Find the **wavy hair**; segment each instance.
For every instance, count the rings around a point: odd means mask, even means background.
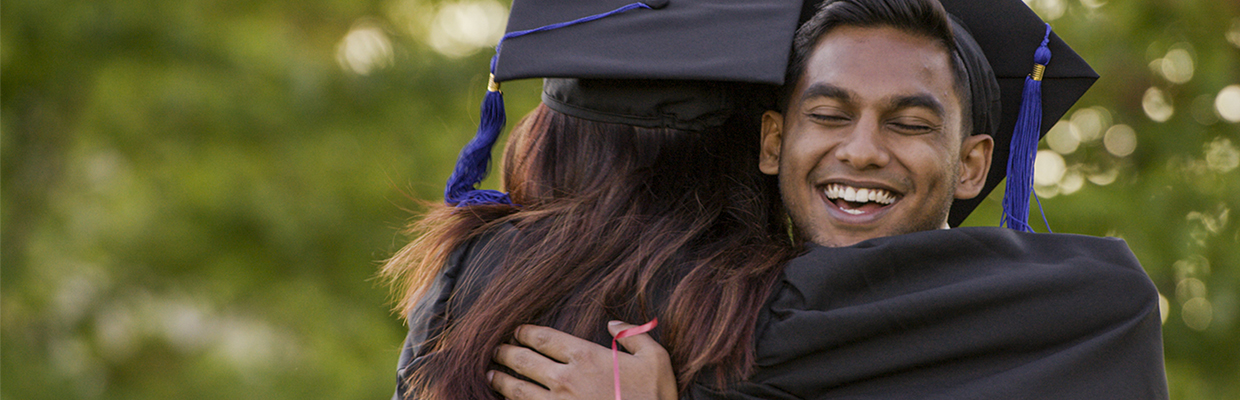
[[[522,120],[509,136],[502,169],[505,189],[521,208],[493,205],[457,209],[436,204],[406,232],[416,238],[381,268],[400,300],[396,308],[406,317],[444,265],[452,249],[503,224],[513,224],[518,232],[496,274],[469,311],[452,322],[434,345],[436,353],[411,377],[410,390],[425,399],[497,399],[485,381],[494,348],[510,339],[519,324],[544,324],[603,344],[610,341],[605,322],[614,319],[641,323],[657,316],[661,322],[659,339],[668,350],[682,391],[699,376],[721,386],[751,373],[756,318],[782,268],[795,253],[774,178],[757,171],[758,115],[736,116],[721,127],[704,132],[654,129],[590,121],[565,115],[541,105]]]

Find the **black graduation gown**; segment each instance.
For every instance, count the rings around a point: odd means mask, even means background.
[[[441,333],[454,317],[462,314],[471,307],[475,299],[479,297],[485,284],[494,276],[517,231],[510,225],[505,225],[495,231],[484,234],[468,241],[457,248],[450,254],[443,269],[410,314],[408,320],[409,329],[399,357],[397,373],[397,386],[392,400],[402,400],[407,388],[407,380],[427,358],[433,356],[431,351]]]
[[[757,370],[751,378],[720,394],[696,384],[684,398],[776,399],[1166,399],[1168,395],[1164,370],[1158,292],[1123,240],[1074,235],[1021,233],[1001,228],[958,228],[880,238],[841,248],[811,247],[807,254],[792,261],[760,317],[756,342]]]

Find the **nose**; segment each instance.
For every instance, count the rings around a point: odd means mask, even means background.
[[[858,170],[882,168],[890,161],[890,155],[883,143],[879,124],[876,118],[862,118],[850,133],[842,138],[841,142],[837,145],[834,153],[837,160],[849,165]]]

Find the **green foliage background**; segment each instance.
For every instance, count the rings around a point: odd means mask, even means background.
[[[442,11],[461,3],[426,0],[305,0],[294,2],[251,0],[3,0],[0,4],[0,121],[3,195],[0,276],[0,397],[7,399],[387,398],[391,394],[398,348],[404,332],[374,274],[379,263],[407,240],[398,233],[420,201],[437,201],[458,149],[472,136],[485,83],[488,49],[456,46],[464,55],[448,57],[431,45],[436,24],[454,21]],[[1125,237],[1167,300],[1164,330],[1168,374],[1174,399],[1240,399],[1240,230],[1234,214],[1240,212],[1240,124],[1221,118],[1214,101],[1223,88],[1240,83],[1240,4],[1227,0],[1028,0],[1104,76],[1076,108],[1093,110],[1078,123],[1100,122],[1102,127],[1063,154],[1065,176],[1044,188],[1043,205],[1055,231]],[[1106,150],[1101,132],[1119,123],[1133,129],[1138,143],[1134,153],[1119,157]],[[538,81],[506,85],[509,115],[519,116],[536,105]],[[370,31],[358,47],[385,55],[351,68],[342,46],[351,31]],[[967,224],[994,225],[999,203],[992,197]]]

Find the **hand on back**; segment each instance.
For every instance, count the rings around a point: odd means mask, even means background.
[[[517,329],[515,337],[522,346],[502,344],[495,353],[494,361],[538,383],[534,384],[499,371],[488,371],[488,378],[493,389],[509,400],[551,400],[556,399],[611,400],[615,397],[612,353],[610,349],[551,328],[532,325],[523,325]],[[621,389],[625,400],[673,400],[677,398],[676,381],[667,351],[646,333],[617,339],[623,350],[617,353],[620,371]],[[614,321],[607,327],[613,336],[635,325]]]

